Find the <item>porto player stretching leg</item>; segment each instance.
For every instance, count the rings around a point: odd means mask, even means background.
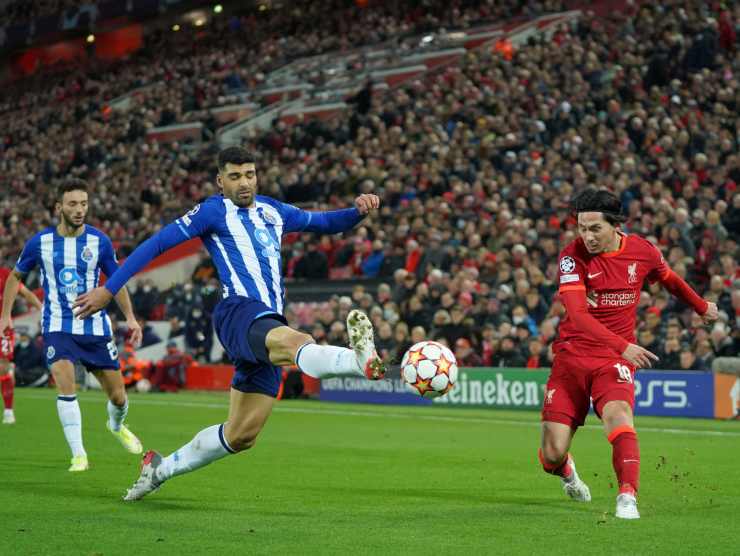
[[[544,471],[561,477],[565,492],[576,501],[591,501],[590,490],[577,474],[573,459],[568,451],[577,428],[583,425],[592,400],[595,412],[601,418],[608,441],[612,444],[612,461],[619,485],[615,517],[629,519],[638,519],[637,496],[639,486],[640,452],[633,419],[634,397],[634,373],[637,368],[649,368],[658,357],[635,343],[634,333],[638,299],[644,281],[660,282],[666,290],[691,307],[708,323],[718,318],[717,305],[703,299],[667,266],[658,249],[642,237],[621,232],[620,225],[624,220],[619,199],[608,191],[589,188],[576,195],[571,204],[577,216],[579,237],[562,250],[559,261],[559,293],[568,313],[560,325],[558,338],[553,345],[554,357],[542,411],[542,439],[539,455]]]

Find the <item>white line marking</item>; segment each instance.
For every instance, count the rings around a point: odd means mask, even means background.
[[[291,413],[325,415],[388,418],[448,422],[475,423],[540,428],[540,421],[520,421],[505,419],[462,416],[426,415],[419,413],[380,412],[365,410],[322,409],[284,407],[277,405],[273,411],[277,413]],[[740,431],[695,430],[691,429],[651,427],[637,427],[639,433],[645,432],[671,434],[680,434],[700,436],[740,437]],[[172,401],[141,399],[137,397],[132,400],[132,407],[139,405],[190,407],[197,407],[219,409],[228,409],[229,403]],[[21,398],[42,399],[51,399],[50,396],[43,395],[25,394]],[[586,425],[580,428],[595,430],[603,430],[602,425]],[[85,402],[99,401],[82,397],[77,400]]]

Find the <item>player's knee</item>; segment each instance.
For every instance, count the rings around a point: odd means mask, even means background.
[[[308,343],[315,343],[314,338],[309,334],[302,332],[296,331],[294,335],[292,335],[291,340],[291,350],[294,355],[300,347]]]
[[[540,459],[543,466],[546,470],[551,469],[563,462],[563,461],[567,455],[567,446],[559,446],[555,443],[545,443],[540,451]]]
[[[607,403],[604,407],[602,414],[602,419],[605,425],[606,426],[611,428],[623,425],[632,425],[632,411],[630,406],[626,401],[615,400]]]
[[[126,402],[126,395],[125,391],[122,387],[121,389],[117,389],[111,392],[109,398],[112,403],[117,406],[122,407]]]

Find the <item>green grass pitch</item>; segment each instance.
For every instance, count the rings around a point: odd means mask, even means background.
[[[737,554],[740,502],[740,423],[679,419],[638,418],[642,455],[641,521],[623,522],[613,518],[616,491],[611,462],[611,449],[594,417],[577,435],[572,452],[594,499],[589,505],[566,500],[557,480],[541,472],[536,456],[539,434],[537,413],[442,408],[389,407],[297,401],[280,401],[253,451],[224,459],[199,471],[168,482],[159,492],[135,504],[121,502],[122,493],[137,478],[139,457],[125,453],[104,427],[106,415],[103,395],[97,392],[80,393],[84,438],[92,469],[79,475],[67,472],[69,454],[56,413],[55,393],[49,390],[16,390],[17,425],[0,427],[0,554],[106,555],[173,554],[558,554]],[[177,395],[132,395],[128,424],[147,446],[166,454],[185,443],[200,429],[226,420],[227,394],[184,393]]]

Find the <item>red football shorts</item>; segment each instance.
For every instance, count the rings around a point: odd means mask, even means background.
[[[562,423],[574,429],[583,425],[592,402],[596,413],[600,418],[603,407],[607,402],[616,400],[627,401],[634,410],[634,366],[623,358],[592,357],[564,352],[555,355],[550,375],[546,387],[541,420]]]
[[[0,335],[0,359],[4,359],[9,361],[13,361],[14,345],[14,330],[7,329],[4,334]]]

